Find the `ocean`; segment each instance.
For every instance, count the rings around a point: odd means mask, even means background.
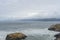
[[[7,34],[18,32],[21,32],[25,34],[26,36],[27,34],[27,38],[24,40],[54,40],[55,39],[54,35],[60,32],[49,31],[48,29],[51,25],[55,24],[59,24],[60,22],[60,21],[22,21],[18,22],[5,22],[7,23],[3,22],[4,23],[0,22],[0,40],[5,40]]]

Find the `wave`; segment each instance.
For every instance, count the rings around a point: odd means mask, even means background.
[[[28,36],[26,39],[27,40],[52,40],[52,38],[53,38],[55,34],[60,33],[58,32],[50,31],[46,28],[44,29],[29,29],[18,31],[8,31],[10,32],[6,31],[0,31],[0,38],[1,40],[5,40],[6,35],[12,33],[17,32],[21,32]]]

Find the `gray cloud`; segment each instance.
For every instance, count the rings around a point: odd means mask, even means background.
[[[23,18],[59,18],[60,14],[59,9],[60,11],[60,0],[0,0],[0,19],[3,19],[7,18],[5,19],[10,18],[20,19]],[[56,12],[56,13],[55,14],[55,12]]]

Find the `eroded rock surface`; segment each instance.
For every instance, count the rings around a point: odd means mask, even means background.
[[[21,33],[10,33],[12,34],[8,34],[6,38],[6,40],[21,40],[26,38],[27,36],[25,34]]]
[[[56,31],[59,31],[60,33],[60,24],[54,24],[56,25],[51,25],[50,29],[49,27],[48,30]]]

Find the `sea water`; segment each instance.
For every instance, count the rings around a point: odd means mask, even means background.
[[[48,29],[51,25],[55,24],[59,24],[60,22],[58,21],[23,21],[21,22],[4,22],[2,23],[1,21],[0,26],[0,40],[5,40],[7,34],[18,32],[21,32],[25,34],[26,36],[27,34],[27,38],[24,40],[54,40],[55,39],[54,35],[60,32],[49,31]]]

